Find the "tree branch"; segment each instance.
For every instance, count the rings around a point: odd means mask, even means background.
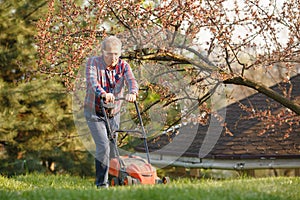
[[[230,84],[241,85],[249,87],[259,92],[264,94],[269,97],[293,111],[297,114],[300,115],[300,105],[295,102],[288,99],[271,89],[263,85],[253,81],[245,78],[246,77],[234,77],[224,81],[225,84]]]
[[[205,62],[205,60],[195,60],[189,59],[181,55],[172,53],[172,52],[163,51],[163,52],[152,53],[148,54],[142,55],[135,53],[128,53],[128,55],[123,55],[122,58],[129,59],[147,60],[162,61],[170,61],[177,62],[181,64],[191,64],[198,67],[203,70],[211,72],[217,69]]]
[[[28,14],[23,17],[24,21],[25,20],[36,12],[41,8],[47,4],[48,4],[48,1],[44,1],[46,2],[43,2],[32,11],[28,13]]]

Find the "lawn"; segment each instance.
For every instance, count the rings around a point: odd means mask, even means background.
[[[270,200],[274,199],[295,200],[300,200],[300,177],[282,177],[260,178],[239,178],[227,180],[190,179],[181,179],[171,180],[171,184],[161,185],[145,185],[123,186],[113,187],[106,189],[96,189],[93,184],[93,180],[88,178],[83,178],[66,175],[57,175],[29,174],[27,175],[17,176],[9,178],[0,176],[0,200],[12,199],[16,200],[20,199],[24,200],[59,199],[67,200],[74,199],[102,200],[109,199],[123,199],[121,200],[132,199],[143,200],[148,199],[155,200],[162,199],[166,200],[177,199],[183,200],[194,199],[205,199],[209,200],[230,199],[234,200],[239,199],[243,200],[252,199],[265,199]]]

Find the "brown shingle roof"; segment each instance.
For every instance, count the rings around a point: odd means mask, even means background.
[[[148,142],[150,152],[160,150],[159,153],[166,155],[177,155],[178,151],[182,150],[181,146],[189,145],[189,148],[181,155],[187,157],[213,158],[216,159],[244,159],[267,158],[300,158],[300,116],[297,116],[292,119],[299,124],[294,125],[292,133],[287,138],[284,133],[289,128],[288,126],[274,127],[263,134],[259,134],[265,125],[261,122],[254,118],[251,119],[241,118],[250,114],[242,109],[241,109],[240,105],[252,106],[258,110],[270,110],[274,113],[281,109],[284,109],[280,104],[260,93],[257,93],[226,107],[226,120],[227,126],[234,135],[226,134],[224,128],[214,147],[208,152],[203,155],[199,154],[199,151],[207,134],[208,128],[209,126],[211,132],[218,127],[211,124],[205,126],[199,125],[197,134],[186,131],[175,132],[159,136]],[[293,83],[292,97],[300,97],[300,91],[298,87],[300,86],[300,75],[298,75],[289,80]],[[272,86],[272,89],[280,93],[279,85]],[[143,145],[136,147],[136,151],[144,151]],[[171,142],[176,143],[168,148],[162,148]],[[192,144],[186,144],[186,141],[192,141]]]

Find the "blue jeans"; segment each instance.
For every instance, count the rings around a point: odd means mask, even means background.
[[[96,186],[101,186],[108,185],[108,178],[109,164],[110,158],[115,157],[116,155],[116,150],[114,146],[114,143],[108,138],[106,124],[105,126],[105,121],[101,118],[94,116],[91,119],[87,119],[87,123],[91,133],[96,146],[95,157],[96,178],[95,182]],[[118,114],[109,120],[111,128],[113,133],[111,133],[114,137],[116,142],[117,140],[117,134],[113,132],[118,129],[119,129],[120,117],[120,115]]]

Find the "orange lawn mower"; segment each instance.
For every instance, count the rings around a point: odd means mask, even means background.
[[[141,131],[133,130],[116,130],[113,134],[108,118],[112,109],[114,108],[114,104],[110,103],[105,104],[103,99],[100,100],[102,112],[104,116],[104,120],[106,125],[108,137],[111,141],[113,145],[115,151],[116,157],[110,160],[109,175],[109,180],[110,186],[125,185],[148,184],[166,184],[170,182],[169,177],[163,177],[162,179],[157,176],[156,168],[151,165],[149,151],[147,141],[147,135],[146,135],[138,105],[136,101],[134,103],[138,118]],[[123,132],[130,133],[132,132],[139,133],[144,142],[147,160],[139,156],[129,155],[120,156],[115,137],[113,137],[114,133],[118,132]],[[122,99],[116,99],[117,101]]]

